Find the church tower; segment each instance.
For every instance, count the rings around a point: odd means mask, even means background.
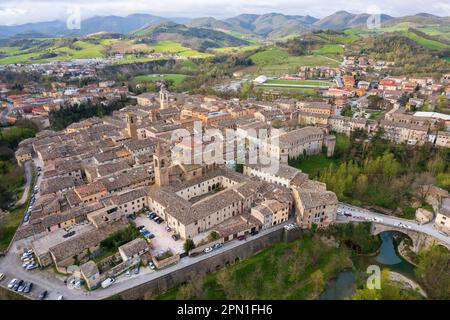
[[[138,139],[137,132],[136,122],[135,115],[132,113],[127,113],[126,116],[127,133],[130,138],[133,139]]]
[[[155,184],[160,187],[165,186],[169,184],[169,159],[161,143],[158,143],[156,150],[153,156],[154,162],[154,164]]]
[[[169,94],[165,86],[166,85],[161,85],[159,94],[160,108],[160,109],[164,109],[168,108],[169,102]]]

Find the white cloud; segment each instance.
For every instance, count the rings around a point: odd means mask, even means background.
[[[66,19],[68,6],[80,6],[82,18],[86,18],[96,15],[118,15],[123,16],[133,13],[147,13],[171,17],[189,17],[212,16],[219,18],[229,17],[242,13],[260,13],[277,12],[295,15],[310,15],[320,18],[339,10],[344,10],[355,13],[365,12],[375,7],[380,8],[381,12],[395,16],[401,16],[426,11],[433,14],[442,15],[450,15],[450,4],[441,0],[428,0],[427,9],[423,10],[423,0],[373,0],[369,2],[362,0],[349,1],[339,0],[164,0],[158,1],[138,0],[7,0],[2,0],[0,6],[0,14],[1,24],[17,24],[58,19]]]

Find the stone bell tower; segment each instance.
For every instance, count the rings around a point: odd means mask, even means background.
[[[169,93],[166,88],[165,85],[161,85],[159,94],[160,108],[160,109],[164,109],[168,108],[169,104]]]
[[[164,148],[161,143],[158,143],[155,152],[153,156],[154,165],[155,183],[158,187],[169,185],[169,167],[170,161]]]
[[[138,139],[137,133],[136,120],[135,115],[132,113],[127,113],[126,116],[126,122],[127,128],[126,130],[129,137],[131,137],[131,139]]]

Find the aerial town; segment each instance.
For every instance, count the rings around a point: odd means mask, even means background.
[[[19,215],[18,223],[9,232],[0,256],[0,285],[6,290],[29,299],[147,299],[199,280],[204,273],[220,274],[229,270],[240,270],[240,263],[266,252],[273,259],[271,248],[281,242],[289,253],[298,244],[301,252],[316,243],[327,249],[315,249],[320,262],[312,275],[291,260],[287,262],[298,276],[324,280],[308,283],[308,290],[296,284],[289,294],[300,299],[344,299],[336,296],[327,297],[327,283],[346,270],[360,255],[375,252],[382,241],[389,241],[404,263],[418,268],[424,255],[450,249],[450,107],[450,68],[443,72],[399,73],[394,57],[378,58],[363,52],[345,51],[337,64],[296,65],[285,72],[272,73],[261,67],[257,69],[233,68],[228,77],[215,77],[216,83],[205,82],[195,90],[186,89],[165,78],[166,71],[154,72],[155,81],[138,83],[118,77],[110,72],[123,73],[149,61],[170,61],[176,66],[208,58],[157,49],[138,56],[141,60],[124,64],[131,52],[113,47],[107,57],[65,59],[35,63],[4,63],[0,64],[1,124],[2,147],[13,150],[13,161],[7,162],[23,175],[24,192],[17,197],[2,197],[1,216]],[[448,287],[437,294],[423,274],[406,275],[385,262],[389,286],[402,285],[405,291],[397,299],[450,299]],[[36,127],[34,132],[8,145],[8,129],[19,128],[24,132]],[[391,202],[374,196],[391,192],[379,190],[379,186],[395,187],[402,182],[408,189],[399,185]],[[248,295],[225,295],[220,298],[267,298],[269,292]],[[252,146],[260,156],[265,153],[272,162],[252,161]],[[206,288],[203,296],[174,294],[174,298],[209,299]],[[222,142],[208,160],[204,154],[218,140]],[[256,49],[255,55],[273,50],[271,43]],[[367,293],[355,284],[353,300]],[[223,288],[225,293],[233,292],[238,287]],[[291,93],[296,90],[308,92],[299,96]],[[221,139],[206,137],[212,131]],[[244,88],[250,88],[250,94],[243,95]],[[187,160],[179,157],[181,153],[189,155]],[[332,271],[333,258],[338,269]]]

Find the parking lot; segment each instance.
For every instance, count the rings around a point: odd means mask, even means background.
[[[156,255],[167,250],[167,249],[171,249],[173,253],[181,253],[184,251],[183,246],[183,242],[181,239],[176,241],[172,238],[173,232],[169,232],[165,230],[166,225],[165,222],[158,224],[152,220],[150,220],[146,215],[142,214],[136,217],[135,223],[137,227],[142,226],[146,226],[144,227],[156,236],[152,240],[151,238],[152,246],[151,253]]]

